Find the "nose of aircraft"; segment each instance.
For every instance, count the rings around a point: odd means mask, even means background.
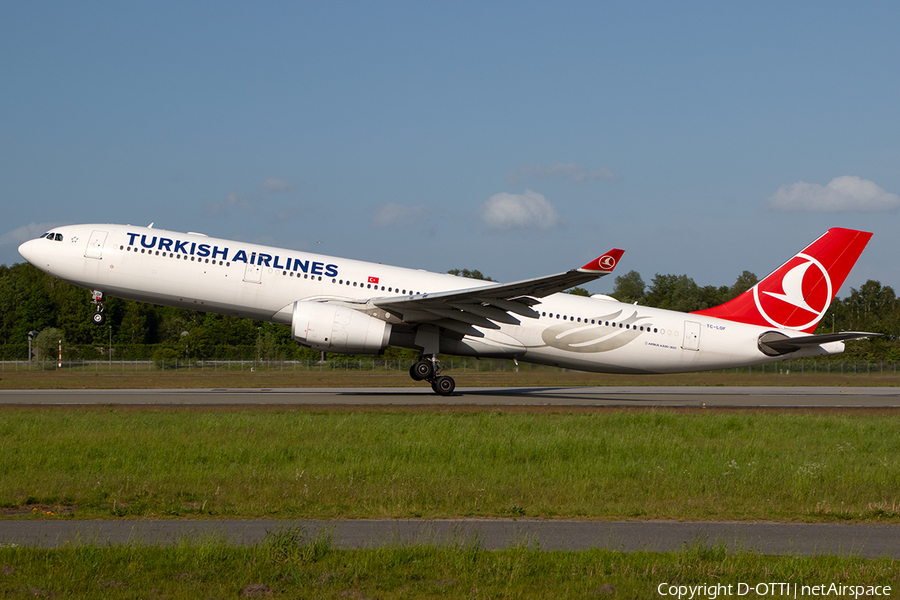
[[[36,240],[30,240],[23,243],[19,246],[18,251],[28,262],[32,262],[33,254],[34,254],[33,247]]]

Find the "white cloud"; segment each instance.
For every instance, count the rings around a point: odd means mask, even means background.
[[[781,186],[772,197],[767,200],[769,206],[775,210],[784,211],[808,211],[827,212],[850,211],[876,211],[893,209],[900,206],[900,196],[889,193],[873,182],[856,176],[842,176],[834,179],[825,186],[802,182]]]
[[[600,181],[614,181],[618,179],[617,174],[611,169],[605,167],[589,170],[576,163],[564,163],[554,162],[547,165],[537,164],[521,165],[507,173],[506,178],[508,183],[514,185],[527,178],[546,178],[557,177],[567,179],[579,184],[589,180]]]
[[[400,226],[407,226],[416,224],[422,221],[429,211],[426,207],[419,205],[407,206],[394,203],[386,203],[375,208],[371,222],[373,226],[377,227]]]
[[[0,236],[0,245],[14,244],[18,245],[28,240],[36,238],[40,235],[49,231],[56,227],[63,225],[65,223],[57,222],[35,223],[33,222],[27,225],[19,227]]]
[[[556,226],[559,222],[559,215],[551,203],[541,194],[527,189],[523,194],[500,193],[493,196],[481,206],[481,217],[483,222],[490,227],[500,229],[534,227],[546,229]]]
[[[271,177],[263,181],[258,187],[258,191],[265,193],[280,193],[288,191],[294,187],[290,181],[281,178]]]
[[[296,205],[291,205],[289,206],[284,206],[276,210],[273,216],[272,220],[277,223],[296,221],[300,219],[303,214],[303,207]]]
[[[262,199],[262,195],[258,193],[244,194],[240,194],[236,191],[231,191],[225,198],[218,202],[212,201],[203,203],[201,209],[204,215],[212,217],[216,217],[225,216],[230,208],[239,208],[247,212],[253,212],[256,208],[256,204]]]
[[[242,194],[236,191],[231,191],[223,200],[206,202],[201,205],[201,210],[204,215],[211,217],[225,216],[230,208],[237,208],[247,212],[253,212],[265,203],[267,195],[282,193],[289,191],[295,187],[293,182],[281,178],[271,177],[266,179],[257,186],[257,190],[253,192]]]

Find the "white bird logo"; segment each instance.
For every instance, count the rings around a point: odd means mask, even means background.
[[[782,280],[782,288],[785,293],[780,293],[765,291],[763,293],[769,296],[776,298],[794,306],[813,313],[819,312],[811,307],[807,302],[803,294],[803,278],[812,262],[805,262],[794,267],[786,273]]]

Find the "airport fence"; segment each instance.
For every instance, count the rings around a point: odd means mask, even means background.
[[[0,371],[52,371],[57,370],[75,372],[128,372],[133,373],[161,371],[195,372],[262,372],[361,371],[406,372],[413,362],[409,360],[382,359],[377,357],[365,358],[352,358],[332,357],[325,361],[313,360],[194,360],[187,359],[163,360],[65,360],[0,360]],[[899,362],[894,361],[832,360],[803,359],[716,371],[721,373],[764,374],[775,375],[812,374],[897,375]],[[524,372],[540,371],[557,372],[569,370],[557,367],[519,363],[504,359],[481,359],[449,356],[440,358],[446,369],[456,372]]]

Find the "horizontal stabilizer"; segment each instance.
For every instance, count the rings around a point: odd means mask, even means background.
[[[779,356],[800,350],[804,348],[840,341],[865,338],[882,335],[877,333],[863,332],[842,332],[826,334],[793,337],[789,337],[779,332],[770,331],[761,335],[758,341],[759,350],[770,356]]]

